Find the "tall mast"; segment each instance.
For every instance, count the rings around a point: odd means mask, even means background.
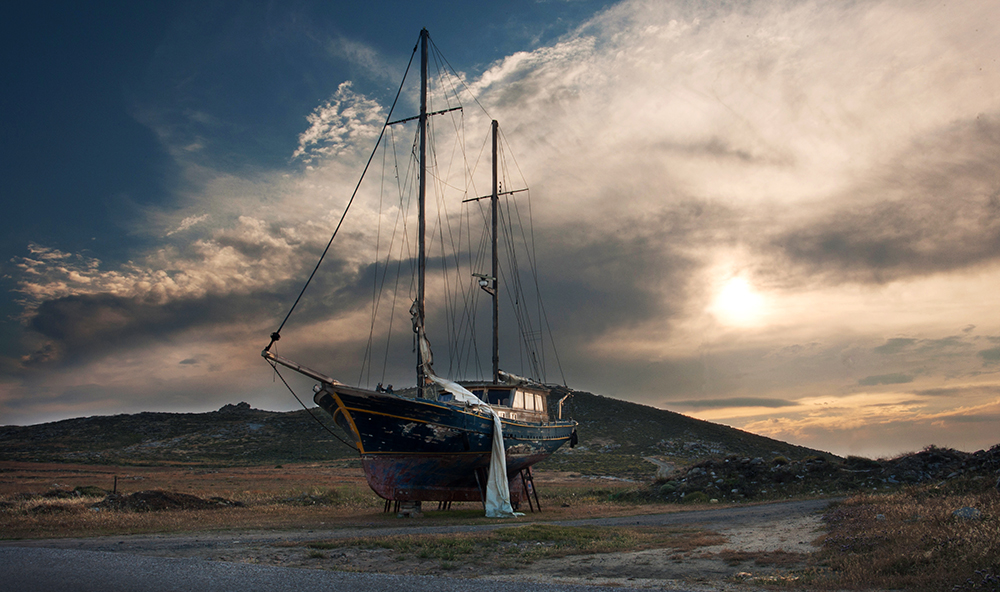
[[[497,384],[499,380],[499,341],[498,332],[499,328],[498,297],[498,250],[497,246],[498,222],[498,165],[497,161],[498,135],[498,121],[492,120],[492,190],[491,199],[492,221],[492,318],[493,325],[492,340],[493,383]]]
[[[425,272],[426,264],[425,241],[426,152],[427,104],[428,32],[425,27],[420,33],[421,57],[421,88],[419,122],[419,159],[418,220],[418,272],[417,319],[418,326],[423,331],[425,316]],[[417,384],[418,392],[422,391],[425,380],[421,350],[418,342],[417,353]]]

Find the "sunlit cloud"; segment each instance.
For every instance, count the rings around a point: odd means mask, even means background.
[[[185,217],[175,229],[166,233],[166,236],[170,236],[186,230],[199,223],[204,221],[209,218],[209,214],[203,214],[201,215]]]
[[[978,438],[982,438],[999,417],[1000,401],[997,397],[1000,387],[995,385],[980,397],[963,399],[968,403],[953,407],[920,394],[904,392],[876,393],[867,392],[836,398],[819,397],[800,400],[797,412],[775,417],[750,418],[733,422],[742,429],[780,439],[804,442],[843,454],[853,453],[872,454],[880,450],[893,454],[917,449],[926,444],[930,436],[942,446],[967,447]],[[966,432],[970,423],[983,424],[982,429]],[[889,434],[895,441],[884,439]]]
[[[292,155],[292,159],[300,159],[304,162],[311,163],[318,158],[342,156],[346,150],[351,149],[365,143],[373,143],[379,132],[381,126],[385,121],[381,105],[374,101],[354,92],[350,82],[344,82],[330,99],[306,117],[310,127],[300,135],[298,147]]]

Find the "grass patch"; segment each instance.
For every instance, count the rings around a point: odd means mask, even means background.
[[[750,552],[746,551],[737,551],[729,549],[725,549],[718,554],[726,563],[733,566],[751,562],[755,565],[760,566],[769,566],[785,568],[800,566],[804,563],[808,556],[805,554],[788,552],[783,550]]]
[[[152,511],[99,507],[102,498],[82,496],[64,497],[24,494],[0,496],[0,539],[51,538],[159,533],[168,532],[172,533],[227,530],[234,528],[298,528],[351,523],[359,517],[380,518],[380,500],[373,494],[352,486],[337,490],[320,488],[270,493],[255,491],[230,492],[231,498],[239,502],[239,507],[221,507],[209,509],[171,509]]]
[[[687,551],[702,546],[720,544],[725,539],[716,533],[690,529],[664,528],[577,527],[545,524],[528,524],[475,533],[428,535],[404,535],[385,537],[363,537],[311,542],[306,545],[313,550],[327,550],[353,548],[390,550],[398,561],[412,560],[439,561],[441,569],[448,569],[447,562],[473,562],[495,569],[509,568],[529,564],[537,560],[578,555],[633,551],[655,548],[670,548],[680,551]]]

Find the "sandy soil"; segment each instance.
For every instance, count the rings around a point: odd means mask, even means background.
[[[347,547],[325,550],[320,553],[303,546],[303,542],[362,536],[457,532],[495,528],[499,525],[422,527],[419,519],[401,520],[398,526],[369,529],[349,529],[282,532],[249,532],[194,535],[125,536],[76,539],[6,541],[4,545],[54,547],[123,552],[144,555],[203,558],[207,560],[241,562],[318,569],[437,575],[522,581],[557,582],[642,588],[698,590],[751,590],[760,585],[783,580],[794,589],[794,581],[787,573],[803,566],[821,532],[820,512],[829,504],[829,500],[810,500],[746,506],[724,507],[651,515],[565,521],[561,524],[688,526],[720,534],[726,542],[682,552],[670,549],[577,556],[544,560],[502,571],[488,565],[443,564],[437,560],[403,559],[389,550],[370,550]]]
[[[715,530],[726,538],[725,543],[685,552],[678,552],[668,549],[571,557],[537,562],[524,572],[501,577],[505,579],[524,579],[532,581],[554,581],[640,588],[699,590],[748,590],[759,584],[794,581],[794,576],[787,575],[791,570],[804,567],[807,555],[818,548],[814,544],[823,531],[820,515],[814,514]]]

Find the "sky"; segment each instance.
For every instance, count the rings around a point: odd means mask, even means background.
[[[0,249],[0,424],[23,425],[83,416],[154,411],[209,411],[240,400],[271,411],[299,408],[260,356],[336,225],[393,98],[421,26],[497,119],[531,189],[537,257],[549,319],[565,379],[570,387],[674,411],[841,455],[890,456],[936,445],[974,451],[1000,442],[1000,141],[1000,4],[979,1],[731,2],[549,0],[496,3],[302,2],[49,3],[17,6],[2,24],[3,63]],[[301,319],[284,331],[279,351],[329,374],[356,365],[363,332],[365,266],[350,248],[363,232],[333,247],[331,273]]]

